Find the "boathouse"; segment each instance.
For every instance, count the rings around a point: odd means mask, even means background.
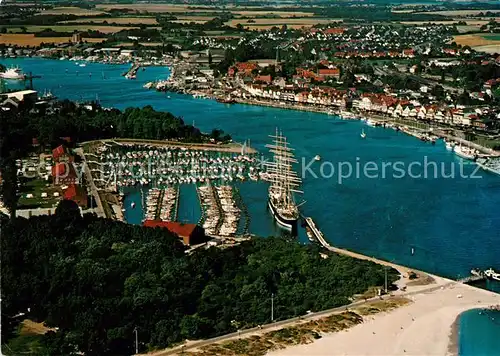
[[[166,228],[171,232],[179,236],[183,240],[184,245],[188,246],[205,242],[206,240],[204,230],[203,228],[196,224],[183,223],[177,222],[169,222],[158,220],[146,220],[143,225],[146,227],[155,227]]]

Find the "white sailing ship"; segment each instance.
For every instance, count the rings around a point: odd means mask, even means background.
[[[277,223],[282,227],[293,232],[297,231],[297,222],[300,216],[298,206],[294,199],[294,193],[303,193],[296,189],[301,185],[301,180],[291,166],[298,161],[293,156],[293,150],[289,145],[286,138],[276,129],[276,134],[270,136],[273,140],[273,144],[265,145],[273,155],[273,160],[267,163],[267,179],[270,183],[268,205],[273,216]]]

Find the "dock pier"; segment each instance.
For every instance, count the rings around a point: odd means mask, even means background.
[[[124,74],[125,78],[130,79],[136,79],[136,75],[139,69],[140,69],[140,65],[136,64],[135,64]]]
[[[408,274],[408,272],[416,272],[429,275],[429,273],[419,271],[415,269],[379,259],[344,249],[335,247],[330,245],[325,239],[323,234],[320,230],[316,225],[311,217],[303,217],[307,227],[309,228],[313,235],[320,244],[326,249],[332,252],[348,256],[354,258],[362,260],[366,260],[382,265],[394,268],[402,275]],[[485,280],[487,276],[483,275],[474,275],[456,280],[456,282],[464,284],[469,284]]]

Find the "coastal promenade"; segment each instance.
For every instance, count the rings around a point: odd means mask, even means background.
[[[456,337],[453,333],[453,324],[459,314],[467,309],[496,307],[500,304],[500,295],[495,293],[459,283],[443,278],[435,276],[434,283],[427,285],[408,286],[406,292],[395,292],[394,294],[357,301],[347,305],[259,326],[205,340],[189,341],[182,345],[158,351],[154,351],[142,355],[155,356],[181,355],[188,351],[196,351],[206,346],[252,336],[261,336],[267,332],[295,326],[308,321],[326,317],[365,306],[377,301],[404,297],[412,301],[409,305],[400,307],[394,311],[365,318],[365,322],[346,331],[323,335],[322,339],[310,344],[297,346],[273,352],[269,355],[293,356],[306,354],[321,355],[402,355],[410,350],[416,351],[421,350],[420,355],[447,355],[449,347],[456,347]],[[359,342],[359,340],[370,340],[370,342]]]

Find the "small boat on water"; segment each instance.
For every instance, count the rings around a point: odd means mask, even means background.
[[[320,161],[321,160],[321,156],[317,155],[314,157],[315,161]]]
[[[484,271],[484,275],[488,278],[493,279],[499,281],[500,281],[500,273],[497,273],[494,269],[490,268],[488,270]]]
[[[362,139],[366,138],[366,134],[363,129],[361,135],[360,133],[361,138],[364,138]]]
[[[137,203],[133,202],[131,204],[131,208],[135,208],[136,204]]]
[[[455,146],[455,143],[451,141],[450,142],[446,141],[446,149],[450,151],[453,151]]]
[[[82,63],[78,66],[82,67],[86,67],[86,64],[84,63]]]
[[[484,274],[479,268],[475,268],[470,271],[471,275],[480,277],[484,275]]]

